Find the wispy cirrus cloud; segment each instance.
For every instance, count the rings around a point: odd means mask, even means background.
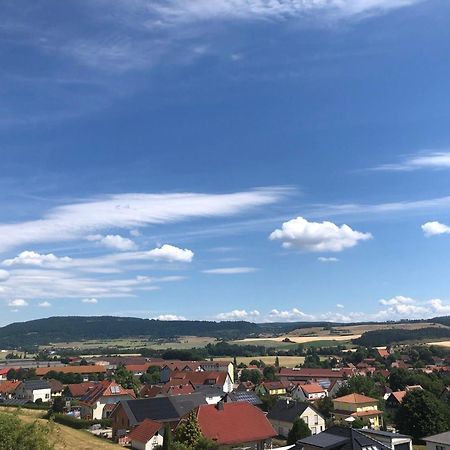
[[[424,152],[406,157],[401,161],[397,163],[385,164],[369,169],[375,171],[414,171],[424,169],[450,169],[450,151],[442,151],[438,152]]]
[[[216,268],[203,270],[202,272],[206,274],[225,275],[244,274],[248,273],[252,273],[257,271],[260,269],[253,267],[226,267],[222,268]]]
[[[7,223],[0,224],[0,251],[26,244],[44,243],[75,240],[110,228],[125,229],[137,229],[145,226],[178,222],[200,218],[223,217],[230,216],[249,211],[258,207],[275,203],[279,201],[289,192],[282,188],[269,188],[263,189],[225,194],[210,194],[188,193],[166,194],[127,194],[109,195],[86,201],[59,206],[48,211],[39,219],[11,224]]]

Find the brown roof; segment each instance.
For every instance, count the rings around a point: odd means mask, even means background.
[[[85,374],[100,373],[106,373],[106,367],[98,365],[89,365],[85,366],[72,366],[42,367],[36,369],[36,376],[45,376],[48,372],[53,371],[65,373]]]
[[[337,398],[333,401],[339,402],[346,403],[360,404],[365,403],[372,403],[377,402],[377,400],[373,398],[363,395],[357,393],[353,393],[348,395]]]
[[[133,441],[137,441],[145,444],[163,427],[162,424],[147,418],[142,422],[128,434],[128,438]]]
[[[360,411],[354,412],[351,415],[351,416],[356,417],[362,417],[367,416],[380,415],[383,413],[382,411],[373,409],[373,410]]]
[[[82,402],[88,405],[92,405],[96,403],[101,397],[108,397],[123,396],[127,395],[134,399],[135,397],[134,391],[131,389],[125,389],[114,381],[106,381],[106,380],[96,384],[94,388],[90,389],[80,400]]]
[[[85,383],[72,384],[68,384],[67,387],[71,396],[76,398],[77,397],[81,397],[86,394],[89,390],[95,387],[98,383],[99,382],[83,382]]]
[[[331,369],[313,368],[305,368],[295,369],[285,368],[281,368],[279,372],[279,376],[284,377],[299,377],[322,378],[343,378],[345,373],[344,369],[335,370]]]
[[[397,403],[402,403],[403,399],[405,396],[407,392],[405,391],[399,391],[395,392],[392,392],[391,395],[399,402]]]
[[[47,380],[50,385],[51,389],[51,392],[54,393],[63,391],[64,387],[62,383],[59,381],[54,379],[50,379],[48,380]]]
[[[145,373],[147,370],[151,365],[150,363],[147,363],[143,364],[130,364],[125,366],[128,371],[133,372],[141,372]]]
[[[195,385],[212,384],[224,385],[228,376],[227,372],[205,371],[201,372],[179,372],[173,375],[170,381],[173,383],[177,380],[184,380],[186,385],[189,382]]]
[[[316,393],[324,392],[324,388],[319,384],[317,383],[313,383],[315,384],[305,384],[300,386],[303,391],[309,394]]]
[[[199,425],[204,436],[220,445],[231,445],[259,441],[275,437],[277,434],[263,412],[248,402],[242,402],[222,403],[215,405],[199,405],[197,416]]]

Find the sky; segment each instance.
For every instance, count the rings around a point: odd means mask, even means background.
[[[0,306],[0,324],[58,315],[117,315],[167,320],[182,319],[276,321],[357,321],[425,318],[450,314],[450,3],[445,0],[116,0],[42,1],[0,0]]]

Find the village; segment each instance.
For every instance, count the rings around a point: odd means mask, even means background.
[[[65,364],[57,360],[41,361],[9,358],[0,362],[0,406],[7,408],[41,408],[48,411],[47,417],[58,423],[80,429],[84,428],[99,437],[132,449],[151,450],[179,445],[201,449],[249,449],[260,450],[272,448],[339,449],[345,444],[350,449],[369,448],[399,450],[412,450],[413,443],[426,443],[430,450],[437,450],[436,445],[448,446],[449,431],[448,412],[450,408],[450,354],[432,357],[432,362],[419,367],[412,365],[409,354],[417,350],[404,348],[401,352],[388,347],[370,350],[370,356],[360,360],[356,354],[350,356],[354,362],[344,359],[336,361],[333,368],[313,367],[280,368],[278,357],[271,366],[255,359],[250,365],[228,361],[196,361],[166,360],[136,356],[71,357]],[[423,425],[417,416],[408,422],[408,416],[420,404],[424,414],[430,414],[427,408],[436,408],[432,413],[435,420]]]

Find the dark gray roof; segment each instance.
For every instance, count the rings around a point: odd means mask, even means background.
[[[196,385],[195,387],[195,391],[196,393],[200,393],[204,396],[209,397],[219,396],[223,396],[224,394],[222,386],[216,385]]]
[[[422,440],[439,444],[450,445],[450,429],[449,431],[434,435],[425,438]]]
[[[402,434],[385,431],[370,429],[361,429],[359,431],[367,435],[367,434],[376,436],[380,436],[393,439],[396,438],[411,438],[411,436],[406,435]]]
[[[299,440],[294,449],[300,449],[306,446],[313,446],[318,448],[330,450],[335,448],[339,448],[339,450],[361,450],[370,446],[372,450],[390,450],[390,447],[383,444],[378,441],[367,436],[358,430],[347,427],[335,426],[318,434]]]
[[[48,381],[43,379],[41,380],[31,380],[23,381],[22,384],[24,389],[28,390],[49,389],[50,389],[50,385]]]
[[[287,400],[279,399],[274,405],[269,412],[267,416],[268,419],[284,421],[293,423],[309,406],[320,415],[320,414],[311,404],[304,402],[300,402],[292,400]]]
[[[199,393],[195,393],[187,395],[167,396],[133,400],[124,400],[120,402],[124,409],[129,419],[131,427],[137,424],[148,418],[156,421],[165,422],[176,421],[183,417],[201,404],[206,404],[205,396]]]
[[[264,404],[263,403],[255,391],[235,391],[234,392],[228,393],[226,397],[231,401],[235,402],[240,401],[246,401],[256,406],[260,405]]]

